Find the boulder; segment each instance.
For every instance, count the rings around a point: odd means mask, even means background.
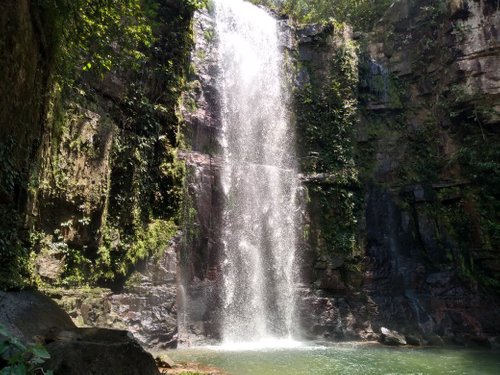
[[[33,291],[24,291],[20,292],[0,292],[0,321],[11,333],[25,343],[35,342],[42,343],[48,351],[51,357],[44,365],[45,369],[52,369],[56,375],[84,375],[88,374],[101,375],[117,375],[121,374],[140,375],[157,375],[159,373],[152,355],[146,352],[129,332],[125,331],[96,328],[77,328],[68,314],[63,311],[53,300],[39,292]]]
[[[412,335],[405,335],[405,339],[408,345],[416,346],[420,346],[422,343],[421,344],[421,340],[419,337]]]
[[[382,326],[381,331],[381,343],[391,346],[407,345],[407,342],[404,335],[401,334],[396,331],[390,330]]]
[[[464,338],[466,341],[466,345],[470,347],[474,347],[487,349],[491,349],[492,345],[488,337],[487,336],[479,335],[465,335]]]
[[[426,345],[437,346],[444,346],[444,340],[438,335],[434,334],[430,334],[424,337],[424,343],[428,344]]]
[[[176,365],[174,361],[168,356],[166,354],[162,353],[155,358],[155,360],[158,366],[162,368],[172,368]]]
[[[70,331],[77,329],[69,316],[51,299],[39,292],[33,291],[9,292],[0,292],[0,322],[14,335],[20,338],[22,341],[29,342],[33,341],[35,336],[45,336],[55,329],[59,330]]]
[[[53,342],[45,345],[52,358],[44,364],[45,368],[53,370],[55,374],[74,375],[85,375],[89,374],[100,375],[120,375],[124,374],[139,375],[159,374],[153,357],[142,348],[129,332],[125,331],[95,328],[84,328],[69,332],[60,332]]]
[[[491,348],[496,350],[500,349],[500,337],[498,336],[490,338],[490,340]]]

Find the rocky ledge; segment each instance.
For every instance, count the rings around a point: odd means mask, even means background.
[[[69,316],[53,301],[42,293],[29,291],[20,292],[0,292],[0,324],[4,325],[10,333],[24,343],[36,343],[44,345],[50,355],[49,359],[43,364],[45,370],[51,369],[57,375],[85,375],[89,374],[100,375],[156,375],[160,373],[151,354],[145,351],[129,332],[125,331],[96,328],[77,328]]]

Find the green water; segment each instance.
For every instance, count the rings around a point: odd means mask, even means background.
[[[366,374],[403,375],[482,374],[500,374],[500,351],[487,351],[459,349],[413,348],[392,348],[375,345],[343,344],[329,346],[311,346],[292,349],[233,351],[223,350],[214,348],[186,349],[181,349],[167,353],[176,361],[185,361],[196,362],[220,368],[232,375],[299,375]]]

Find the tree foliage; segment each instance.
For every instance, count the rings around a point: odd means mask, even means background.
[[[383,13],[394,0],[253,0],[254,3],[261,4],[272,8],[281,13],[287,14],[301,23],[320,23],[332,18],[342,22],[347,22],[361,29],[369,29],[373,24]]]
[[[53,375],[53,371],[43,369],[43,365],[50,357],[48,351],[40,344],[26,344],[9,332],[6,327],[0,324],[0,375]]]
[[[56,51],[56,58],[55,69],[61,78],[78,78],[78,72],[92,70],[100,72],[123,68],[133,68],[138,66],[139,62],[145,58],[143,51],[153,43],[153,21],[157,7],[157,2],[150,0],[38,0],[38,5],[44,18],[51,21],[46,23],[52,25],[53,44]]]

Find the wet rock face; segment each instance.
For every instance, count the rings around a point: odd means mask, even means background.
[[[221,123],[219,117],[220,112],[216,80],[218,72],[215,38],[215,25],[212,16],[205,11],[198,11],[194,19],[195,47],[191,55],[192,63],[195,67],[187,85],[187,89],[183,96],[183,116],[187,124],[187,137],[192,150],[182,155],[187,165],[188,207],[191,213],[185,220],[179,262],[180,277],[179,294],[179,334],[181,342],[188,345],[205,338],[218,338],[219,332],[217,321],[219,305],[220,268],[219,259],[223,244],[221,243],[222,213],[224,198],[221,182],[220,169],[221,161],[219,139]]]
[[[397,198],[389,192],[379,188],[372,188],[368,198],[366,212],[367,238],[366,263],[363,288],[370,296],[377,306],[377,314],[372,317],[375,329],[387,323],[405,333],[436,334],[451,337],[462,337],[466,335],[479,336],[486,332],[493,336],[498,334],[498,326],[491,324],[491,319],[497,321],[500,316],[500,306],[494,295],[479,288],[476,283],[464,280],[456,270],[442,270],[439,265],[447,261],[449,253],[453,254],[457,250],[451,241],[442,243],[435,233],[439,233],[446,238],[446,229],[426,214],[423,201],[412,206],[413,213],[403,210],[395,203]],[[433,265],[429,266],[429,258]]]
[[[195,45],[191,55],[191,62],[196,68],[189,77],[188,88],[183,95],[183,103],[182,114],[188,126],[186,135],[189,143],[193,150],[200,153],[210,155],[217,154],[220,148],[218,144],[218,133],[220,126],[219,115],[220,111],[218,98],[216,78],[218,73],[217,56],[214,40],[216,38],[214,21],[207,11],[198,11],[193,22]]]
[[[147,348],[158,349],[173,348],[177,346],[177,257],[174,242],[170,248],[166,250],[161,258],[157,260],[151,259],[139,266],[137,270],[132,274],[123,291],[118,293],[105,289],[96,289],[90,292],[86,290],[48,290],[49,295],[62,307],[67,311],[75,323],[81,327],[98,327],[129,330],[139,342]]]
[[[463,130],[466,117],[453,117],[453,111],[481,113],[481,108],[488,108],[481,121],[487,133],[485,147],[494,148],[498,143],[499,70],[490,64],[499,57],[498,10],[485,1],[450,1],[441,9],[436,2],[403,0],[395,3],[367,39],[367,50],[360,57],[359,101],[361,120],[356,126],[355,147],[362,156],[355,159],[361,174],[363,208],[358,218],[362,256],[353,259],[346,255],[339,262],[337,253],[325,254],[310,246],[304,246],[303,263],[306,307],[302,314],[303,328],[307,337],[372,339],[380,336],[382,326],[400,332],[410,342],[438,344],[444,341],[467,345],[498,335],[500,308],[497,292],[479,283],[465,271],[459,260],[465,258],[474,263],[475,271],[499,280],[498,265],[481,235],[476,218],[479,213],[467,197],[468,189],[474,188],[471,178],[453,159],[467,146]],[[300,32],[299,57],[313,68],[309,73],[298,71],[297,85],[299,89],[322,73],[322,50],[327,42],[317,28],[309,27]],[[313,212],[307,220],[312,229],[320,221]],[[414,140],[430,128],[435,133],[424,140]],[[465,227],[454,223],[465,217],[472,218]],[[416,145],[424,147],[426,157],[422,158]],[[448,162],[444,167],[435,162],[441,158]],[[420,159],[425,161],[417,171],[414,167]],[[322,181],[307,180],[312,185]],[[322,150],[313,150],[321,156]],[[314,48],[318,40],[323,42]]]
[[[187,251],[198,255],[190,260],[193,264],[189,278],[197,278],[201,280],[208,278],[213,280],[216,276],[216,269],[218,265],[218,257],[222,248],[221,237],[222,206],[224,200],[221,182],[221,157],[216,155],[209,155],[193,151],[185,155],[186,162],[188,169],[188,191],[192,201],[192,206],[196,213],[187,224],[185,236],[193,233]]]
[[[363,287],[378,306],[378,312],[373,321],[376,328],[387,325],[404,333],[413,332],[450,337],[459,342],[466,336],[497,335],[500,330],[490,319],[498,320],[500,305],[495,293],[474,281],[457,260],[464,257],[475,264],[475,272],[487,274],[498,280],[493,259],[477,229],[479,225],[471,212],[473,206],[464,191],[477,188],[452,157],[467,147],[467,137],[459,130],[467,126],[467,115],[454,115],[451,111],[475,111],[480,114],[482,106],[489,108],[480,121],[488,130],[492,142],[484,147],[494,147],[498,139],[498,96],[500,92],[498,69],[491,69],[491,62],[499,57],[499,36],[496,30],[500,13],[487,2],[471,1],[452,1],[442,7],[430,2],[400,1],[390,9],[369,39],[367,51],[371,66],[382,67],[364,75],[366,82],[361,82],[361,90],[371,85],[370,94],[363,97],[365,108],[363,122],[367,127],[359,131],[367,137],[358,137],[358,145],[369,144],[374,148],[374,165],[369,173],[372,180],[365,188],[366,261]],[[439,149],[439,156],[418,155],[418,143],[412,136],[430,130],[435,136],[424,141]],[[458,228],[452,222],[460,217],[467,218],[467,226]],[[445,111],[432,99],[441,94]],[[405,132],[390,130],[396,123],[405,126]],[[367,128],[386,124],[368,136]],[[447,161],[447,165],[434,164],[439,157]],[[403,84],[404,89],[395,89],[395,81]],[[395,34],[390,38],[383,38],[389,30]],[[424,160],[420,171],[413,166]],[[406,114],[406,120],[397,120],[401,114]],[[378,83],[378,91],[372,85]],[[410,169],[411,176],[404,175]],[[398,96],[407,102],[398,101]]]
[[[39,342],[46,346],[51,358],[44,364],[44,368],[53,370],[55,374],[81,375],[90,373],[103,375],[108,374],[159,375],[153,356],[145,351],[129,332],[97,328],[77,328],[72,322],[70,317],[49,298],[38,292],[26,292],[8,293],[0,292],[0,323],[4,324],[11,333],[19,338],[24,342]]]
[[[190,222],[185,223],[184,233],[186,240],[180,250],[183,254],[180,259],[179,311],[179,322],[180,340],[190,345],[200,338],[219,338],[219,332],[218,320],[219,314],[219,300],[221,281],[220,256],[223,246],[221,241],[222,219],[222,210],[224,198],[221,182],[220,169],[221,157],[191,152],[186,158],[188,169],[188,184],[189,192],[196,215],[191,218]]]

